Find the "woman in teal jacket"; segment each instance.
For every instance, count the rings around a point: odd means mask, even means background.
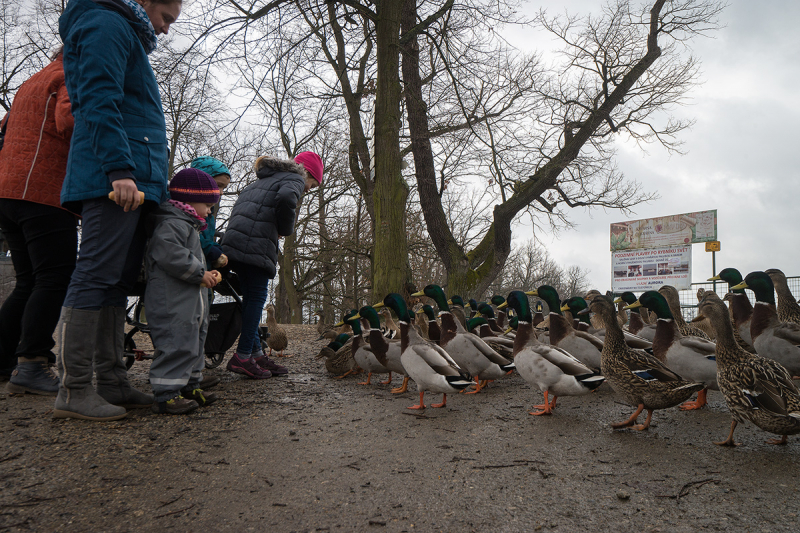
[[[167,199],[167,152],[166,129],[157,82],[147,57],[156,47],[158,34],[166,34],[181,12],[182,0],[70,0],[59,21],[59,32],[63,42],[65,79],[75,120],[68,165],[61,196],[62,204],[82,213],[82,232],[79,258],[62,308],[57,359],[61,382],[53,417],[111,421],[125,416],[127,408],[151,406],[154,397],[130,387],[123,358],[125,311],[128,296],[141,269],[145,243],[144,212]],[[97,392],[91,385],[93,366],[97,375]],[[144,206],[140,209],[140,193],[144,193]],[[108,199],[113,190],[116,200]]]

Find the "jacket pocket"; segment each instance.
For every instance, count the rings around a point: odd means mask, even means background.
[[[166,183],[167,177],[167,156],[166,139],[164,133],[153,129],[155,128],[128,128],[127,132],[132,158],[136,167],[133,173],[137,180],[142,183]]]

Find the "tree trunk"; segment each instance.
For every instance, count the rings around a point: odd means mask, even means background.
[[[282,244],[283,251],[279,256],[279,260],[280,266],[278,274],[279,284],[279,294],[276,292],[276,318],[279,322],[297,324],[302,323],[302,295],[298,293],[293,280],[293,266],[296,259],[296,236],[293,234],[284,238]]]
[[[381,298],[391,292],[403,292],[411,278],[406,230],[406,207],[409,189],[401,175],[399,142],[400,116],[399,41],[401,3],[394,0],[382,0],[377,2],[376,45],[377,74],[375,116],[375,187],[373,200],[374,204],[375,238],[373,258],[373,298]]]

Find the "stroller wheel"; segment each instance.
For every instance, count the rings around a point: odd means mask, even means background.
[[[226,353],[206,353],[206,357],[205,368],[210,369],[218,367],[224,359]]]
[[[136,345],[133,339],[133,335],[137,330],[135,328],[126,334],[124,342],[124,357],[126,368],[129,369],[132,367],[135,361],[135,355]]]

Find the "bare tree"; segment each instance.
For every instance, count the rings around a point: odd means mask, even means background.
[[[60,41],[57,29],[57,20],[64,8],[63,2],[59,0],[39,0],[30,4],[13,0],[0,0],[0,23],[2,27],[0,38],[0,51],[3,55],[0,59],[0,105],[6,112],[10,109],[12,99],[20,85],[49,62],[49,56]]]
[[[673,151],[679,147],[675,136],[689,124],[668,118],[664,124],[658,121],[672,105],[680,103],[697,76],[696,59],[682,56],[679,45],[686,39],[714,30],[721,5],[707,0],[657,0],[647,9],[637,13],[626,0],[609,3],[600,17],[549,18],[545,13],[539,13],[538,25],[562,40],[564,61],[546,74],[542,73],[529,92],[533,97],[532,117],[518,116],[517,123],[533,132],[524,135],[525,143],[508,146],[502,141],[520,136],[520,128],[493,120],[491,114],[481,115],[484,89],[480,83],[466,84],[466,76],[454,74],[460,69],[475,70],[467,54],[447,48],[448,41],[431,39],[459,95],[459,104],[471,131],[491,150],[490,176],[500,190],[501,201],[494,206],[492,222],[477,245],[470,249],[460,246],[447,224],[440,200],[442,179],[437,183],[431,138],[434,128],[429,125],[418,43],[410,42],[404,50],[404,79],[407,85],[406,102],[420,198],[429,232],[448,274],[448,284],[459,292],[482,292],[500,272],[510,252],[513,220],[523,212],[545,212],[552,223],[569,223],[564,207],[595,206],[613,207],[624,210],[652,196],[640,193],[638,183],[626,183],[613,164],[613,135],[626,134],[642,143],[657,142]],[[406,0],[406,25],[419,18],[412,13],[417,4]],[[528,156],[523,158],[518,146],[528,145]],[[443,27],[441,33],[449,36],[449,27]]]

